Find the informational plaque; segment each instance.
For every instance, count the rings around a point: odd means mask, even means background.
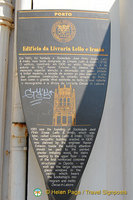
[[[74,193],[78,188],[86,165],[93,147],[94,143],[99,127],[104,107],[107,88],[109,69],[110,47],[110,25],[109,14],[105,12],[80,11],[74,10],[32,10],[28,11],[18,11],[17,53],[17,57],[20,91],[22,104],[27,125],[31,141],[46,184],[47,192],[50,200],[68,200],[77,198]]]

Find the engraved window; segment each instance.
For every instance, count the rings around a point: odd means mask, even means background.
[[[61,124],[61,116],[57,116],[57,124]]]
[[[60,98],[60,106],[62,106],[62,98]]]
[[[70,106],[70,98],[67,98],[67,106]]]
[[[72,124],[72,116],[68,116],[68,124]]]
[[[64,106],[66,106],[66,98],[64,98]]]
[[[66,116],[63,116],[62,120],[63,124],[66,124]]]

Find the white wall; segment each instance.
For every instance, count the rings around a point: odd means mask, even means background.
[[[37,0],[33,0],[33,9],[74,9],[87,10],[104,11],[109,11],[113,4],[114,4],[115,0],[81,0],[69,0],[65,1],[57,0],[56,1],[52,0],[47,1]]]
[[[121,54],[122,62],[123,80],[123,120],[124,140],[124,187],[127,188],[128,192],[128,200],[132,200],[133,192],[133,49],[132,51],[133,45],[133,1],[131,0],[121,0],[120,3],[120,9],[121,29]]]

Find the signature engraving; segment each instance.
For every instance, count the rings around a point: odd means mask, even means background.
[[[44,100],[49,100],[53,97],[51,96],[55,93],[51,90],[46,89],[48,88],[37,88],[34,90],[33,91],[30,87],[29,89],[26,89],[24,93],[24,96],[22,97],[25,97],[29,99],[31,99],[30,104],[33,106],[37,104],[39,104]]]

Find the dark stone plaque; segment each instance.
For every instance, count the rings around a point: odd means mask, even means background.
[[[110,22],[108,13],[70,10],[34,10],[30,11],[18,11],[18,18],[17,53],[17,58],[20,90],[22,103],[25,117],[31,141],[39,164],[42,172],[47,189],[47,193],[50,200],[67,200],[76,198],[72,191],[77,190],[84,170],[89,158],[99,127],[104,107],[106,94],[109,70],[110,46]]]

